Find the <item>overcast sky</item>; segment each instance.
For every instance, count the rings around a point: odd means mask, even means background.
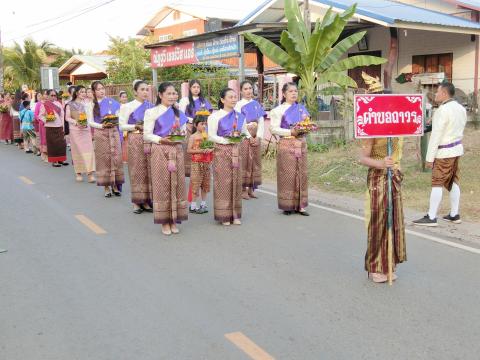
[[[96,52],[106,49],[108,45],[108,35],[124,37],[133,37],[152,16],[165,5],[174,4],[181,4],[185,6],[201,6],[205,9],[216,7],[229,9],[236,8],[247,13],[258,5],[261,0],[226,1],[222,0],[187,0],[173,1],[131,0],[91,0],[79,1],[57,0],[40,1],[36,0],[1,0],[0,21],[2,41],[7,46],[16,41],[20,43],[28,36],[32,37],[38,42],[46,40],[65,48],[79,48]]]

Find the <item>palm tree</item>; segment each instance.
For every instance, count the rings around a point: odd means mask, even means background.
[[[347,71],[356,67],[383,64],[388,60],[378,57],[362,55],[345,57],[347,50],[360,41],[365,35],[365,31],[356,33],[338,41],[348,21],[355,13],[356,5],[352,6],[340,14],[334,14],[331,7],[326,13],[322,20],[317,20],[313,32],[310,26],[306,26],[297,0],[285,0],[285,16],[287,20],[287,29],[282,32],[279,46],[265,38],[248,32],[245,37],[255,43],[262,53],[288,71],[299,76],[300,80],[299,84],[301,92],[306,98],[306,105],[312,115],[318,113],[317,98],[317,90],[319,85],[328,84],[337,89],[350,87],[357,88],[356,82],[347,75]]]
[[[15,42],[12,48],[4,48],[4,59],[5,71],[13,76],[16,87],[26,84],[33,88],[38,88],[40,85],[40,67],[46,64],[50,55],[55,55],[56,53],[51,43],[44,41],[39,44],[37,44],[33,39],[29,38],[24,40],[23,46]]]

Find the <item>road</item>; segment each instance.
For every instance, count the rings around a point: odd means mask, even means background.
[[[128,184],[121,198],[104,199],[101,188],[92,184],[75,182],[72,166],[56,169],[10,146],[0,144],[0,247],[9,251],[0,255],[0,360],[62,360],[253,359],[257,360],[276,359],[480,359],[480,254],[434,242],[410,234],[407,240],[408,262],[398,267],[399,280],[392,286],[371,284],[362,268],[366,241],[363,221],[310,206],[311,217],[283,216],[276,208],[276,199],[263,192],[258,200],[245,201],[243,226],[222,227],[213,221],[213,214],[191,216],[176,236],[164,237],[150,214],[131,214]],[[98,226],[92,229],[77,219],[81,214]]]

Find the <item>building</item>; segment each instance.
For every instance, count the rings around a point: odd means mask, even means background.
[[[412,0],[393,1],[385,0],[311,0],[310,5],[312,22],[324,15],[329,6],[335,11],[340,12],[357,2],[356,13],[347,26],[345,34],[366,29],[367,34],[363,41],[349,51],[349,55],[364,54],[382,56],[389,60],[387,64],[352,70],[349,75],[356,80],[360,87],[364,85],[360,75],[362,70],[374,76],[379,76],[387,87],[398,93],[408,93],[414,91],[417,85],[410,81],[410,74],[419,75],[424,74],[422,83],[437,83],[441,72],[444,78],[452,81],[465,96],[478,94],[479,62],[479,38],[480,30],[479,15],[480,5],[479,1],[429,0],[422,1]],[[266,0],[236,25],[241,26],[253,23],[276,23],[285,21],[282,4],[283,0]]]
[[[189,6],[164,6],[141,28],[137,34],[139,36],[149,36],[154,38],[154,42],[161,44],[163,42],[168,43],[173,40],[184,38],[228,28],[235,26],[251,9],[245,9],[241,10],[232,8],[228,9],[220,9],[216,7],[210,7],[201,6],[195,7]],[[256,54],[246,54],[245,61],[245,67],[251,69],[256,69],[257,65],[257,58]],[[239,61],[236,56],[235,58],[222,59],[221,63],[228,65],[235,68],[239,66]],[[273,62],[267,59],[264,66],[268,68],[276,66]]]
[[[96,80],[100,80],[108,77],[107,70],[107,62],[112,59],[112,56],[104,55],[74,55],[59,68],[59,75],[60,79],[71,81],[73,83],[78,80],[87,80],[91,81]]]

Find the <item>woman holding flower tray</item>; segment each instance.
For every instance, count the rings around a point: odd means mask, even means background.
[[[172,83],[164,82],[159,85],[156,107],[146,110],[144,120],[144,140],[151,142],[151,172],[154,224],[162,224],[162,233],[166,235],[175,234],[179,232],[177,225],[188,218],[185,179],[184,154],[183,145],[186,134],[186,124],[188,120],[184,113],[179,110],[174,106],[176,102],[176,92]]]
[[[128,168],[130,180],[131,196],[131,200],[133,204],[133,213],[140,214],[144,211],[151,212],[153,211],[150,205],[152,201],[151,194],[150,166],[149,157],[151,144],[144,142],[143,133],[145,111],[155,106],[147,100],[148,96],[148,87],[146,82],[141,80],[134,80],[133,87],[135,95],[135,100],[122,105],[119,116],[120,130],[128,132],[127,142],[128,154]]]
[[[264,134],[264,117],[266,114],[261,104],[253,99],[253,85],[249,80],[241,82],[240,87],[242,99],[235,106],[236,111],[241,113],[245,116],[247,125],[247,133],[246,137],[241,144],[242,170],[242,186],[243,190],[242,194],[242,198],[246,200],[258,197],[254,194],[254,190],[262,183],[262,174],[261,153],[262,141]]]
[[[115,100],[111,98],[105,97],[105,86],[99,81],[94,81],[91,86],[94,95],[93,102],[93,108],[89,106],[89,113],[87,114],[88,124],[94,129],[94,146],[97,182],[97,186],[104,186],[105,198],[111,198],[112,192],[116,196],[121,196],[120,188],[124,181],[124,174],[120,136],[118,128],[118,113],[121,105]]]
[[[80,84],[73,89],[71,101],[65,107],[66,113],[65,118],[69,124],[70,134],[71,153],[77,182],[83,181],[82,174],[88,174],[88,182],[92,183],[96,181],[92,173],[95,171],[95,164],[94,149],[92,139],[91,130],[88,125],[87,114],[87,109],[85,104],[86,94],[86,88]]]
[[[64,112],[61,104],[57,99],[57,92],[54,90],[48,90],[46,98],[40,107],[39,116],[40,120],[44,123],[45,129],[45,134],[47,146],[47,152],[48,162],[52,163],[52,167],[59,167],[63,165],[68,165],[66,153],[66,144],[64,132]]]
[[[316,131],[316,126],[309,119],[309,113],[303,105],[297,103],[298,95],[298,90],[295,83],[287,83],[282,87],[283,99],[282,104],[277,107],[270,112],[271,124],[271,133],[281,137],[277,146],[277,189],[278,207],[287,215],[296,212],[305,216],[309,216],[305,209],[308,205],[308,182],[307,159],[307,146],[305,136],[309,131]]]
[[[235,91],[229,88],[224,88],[220,95],[219,110],[208,117],[208,131],[209,139],[215,143],[213,168],[214,176],[214,216],[215,220],[220,222],[224,225],[229,225],[233,222],[236,226],[241,224],[242,200],[241,196],[242,190],[242,182],[240,148],[240,144],[248,132],[244,115],[234,110],[237,100],[237,95]]]

